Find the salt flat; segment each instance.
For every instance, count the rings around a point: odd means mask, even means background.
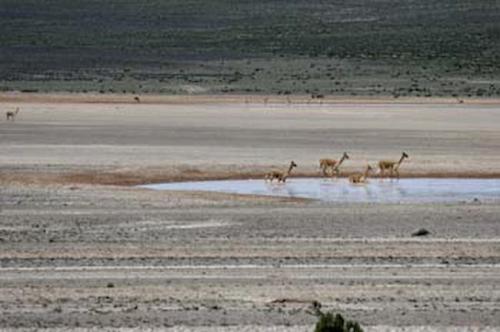
[[[449,203],[429,202],[418,204],[329,203],[310,200],[198,192],[160,192],[130,187],[137,184],[165,181],[260,177],[271,168],[285,168],[292,158],[298,165],[296,176],[318,176],[318,158],[339,156],[346,150],[352,156],[341,171],[345,175],[381,158],[398,158],[402,150],[410,153],[410,160],[401,166],[402,177],[499,177],[500,153],[500,106],[493,103],[389,103],[274,104],[226,102],[188,103],[161,103],[86,102],[71,100],[2,101],[1,108],[22,107],[17,122],[0,124],[0,329],[21,329],[35,326],[65,330],[114,328],[135,330],[169,328],[173,331],[275,331],[309,331],[316,320],[309,312],[312,300],[319,301],[325,310],[335,310],[358,320],[371,331],[461,331],[468,327],[475,331],[491,331],[500,328],[500,240],[499,205],[494,202],[467,200]],[[426,237],[410,237],[413,230],[424,227],[432,233]]]

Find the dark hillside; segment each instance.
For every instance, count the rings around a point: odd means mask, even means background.
[[[133,1],[129,0],[0,0],[0,85],[2,89],[50,90],[163,93],[199,92],[360,94],[367,95],[428,95],[491,96],[500,95],[500,3],[496,0],[354,0],[347,1],[263,0],[250,1],[206,0]]]

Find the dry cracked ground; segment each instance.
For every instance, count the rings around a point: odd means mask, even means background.
[[[316,320],[311,305],[317,300],[324,310],[333,310],[360,322],[369,331],[500,331],[500,204],[496,201],[467,200],[451,203],[400,204],[326,203],[317,201],[195,192],[159,192],[131,187],[144,182],[261,176],[271,165],[282,166],[292,158],[299,164],[298,175],[318,175],[317,159],[350,151],[351,159],[344,169],[345,174],[358,169],[367,161],[396,157],[405,149],[412,157],[402,170],[403,176],[458,176],[497,177],[500,172],[500,104],[495,102],[357,103],[292,104],[251,102],[247,104],[213,99],[197,102],[145,100],[140,104],[103,100],[4,97],[0,98],[1,109],[22,108],[15,122],[0,122],[0,329],[10,331],[54,330],[61,331],[142,330],[189,331],[312,331]],[[413,230],[426,227],[431,232],[427,237],[411,237]]]

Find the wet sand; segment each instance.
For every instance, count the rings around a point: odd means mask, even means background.
[[[410,153],[410,160],[401,167],[402,177],[429,176],[498,177],[500,156],[500,106],[493,103],[446,104],[343,103],[301,105],[224,102],[196,103],[88,103],[47,100],[2,101],[1,108],[22,107],[15,123],[0,122],[0,328],[18,329],[34,327],[64,330],[113,328],[126,329],[169,328],[173,331],[309,331],[316,320],[309,311],[312,300],[321,302],[324,309],[338,311],[361,322],[370,331],[462,331],[470,325],[480,332],[500,329],[500,207],[497,203],[469,200],[454,203],[394,204],[345,203],[331,204],[308,200],[197,192],[161,192],[131,188],[124,185],[164,181],[256,177],[273,167],[285,167],[292,158],[299,164],[297,175],[317,176],[317,159],[349,152],[351,156],[342,173],[347,174],[381,158],[398,158],[402,150]],[[412,232],[423,227],[432,233],[426,237],[411,237]]]

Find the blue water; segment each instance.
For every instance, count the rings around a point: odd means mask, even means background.
[[[232,180],[210,181],[168,183],[145,185],[139,187],[160,190],[201,191],[258,195],[303,198],[308,198],[331,202],[386,202],[390,203],[401,202],[438,202],[471,201],[475,199],[484,200],[500,200],[500,179],[457,179],[453,178],[439,179],[423,178],[392,180],[388,179],[381,180],[372,178],[368,183],[360,185],[350,184],[347,179],[299,178],[289,178],[285,184],[270,183],[263,180]]]

